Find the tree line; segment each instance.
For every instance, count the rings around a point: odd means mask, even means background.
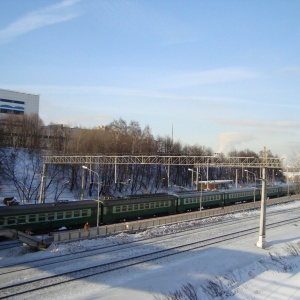
[[[40,194],[41,178],[43,163],[43,156],[48,155],[174,155],[213,156],[214,152],[211,148],[201,145],[184,145],[179,141],[175,141],[169,136],[160,136],[154,137],[148,124],[143,129],[137,121],[132,121],[128,123],[121,118],[113,121],[105,127],[89,129],[83,128],[77,128],[51,123],[46,127],[38,115],[26,115],[17,117],[9,115],[1,119],[0,136],[0,170],[1,178],[0,187],[3,191],[7,182],[13,185],[19,199],[32,200],[38,201]],[[131,195],[148,192],[154,193],[165,191],[175,186],[179,189],[192,188],[191,174],[186,166],[170,166],[170,172],[167,172],[166,166],[134,165],[117,165],[117,173],[114,165],[93,166],[93,172],[89,172],[78,166],[54,165],[47,168],[45,191],[45,197],[56,201],[63,195],[64,190],[69,190],[78,199],[85,197],[94,197],[98,190],[98,183],[101,182],[100,195],[106,197],[110,195]],[[210,180],[223,179],[235,179],[237,169],[229,168],[212,168],[208,169],[200,168],[201,176]],[[247,149],[242,151],[231,151],[227,156],[234,157],[258,157],[262,154]],[[241,182],[245,181],[245,175],[239,170],[238,177]],[[82,172],[85,172],[84,191],[82,187]],[[269,151],[268,156],[274,158],[273,154]],[[94,172],[98,174],[100,178],[96,176]],[[254,169],[249,171],[258,172]]]

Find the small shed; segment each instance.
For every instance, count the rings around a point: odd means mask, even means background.
[[[197,190],[217,190],[224,188],[226,189],[229,184],[233,184],[233,180],[211,180],[207,181],[198,181],[197,188]]]

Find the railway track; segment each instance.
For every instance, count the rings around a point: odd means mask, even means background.
[[[4,241],[0,242],[0,251],[5,250],[11,249],[17,247],[21,246],[22,244],[21,242],[17,241]]]
[[[225,226],[234,226],[240,224],[240,219],[227,219],[220,221],[216,220],[214,223],[211,219],[211,223],[203,223],[193,224],[194,227],[182,228],[182,231],[168,233],[161,236],[155,236],[155,241],[153,241],[154,237],[144,238],[140,240],[135,240],[122,244],[97,247],[92,249],[86,249],[83,251],[57,256],[53,258],[50,257],[32,261],[24,261],[0,267],[0,276],[41,267],[53,265],[66,262],[71,263],[77,260],[88,256],[112,253],[116,250],[116,252],[147,245],[151,246],[161,242],[169,242],[178,239],[183,236],[188,239],[190,235],[194,235],[200,229],[202,234],[207,230],[211,231],[221,223]],[[300,208],[287,209],[283,212],[274,212],[268,214],[268,218],[277,217],[285,213],[295,213],[300,210]],[[247,217],[243,216],[243,222],[245,223],[253,218],[252,216]],[[142,241],[142,246],[138,243]]]
[[[148,253],[144,253],[137,255],[133,253],[131,257],[126,257],[126,258],[99,264],[79,269],[74,271],[66,272],[60,274],[47,276],[41,278],[7,286],[0,289],[1,294],[0,299],[11,299],[17,297],[16,299],[20,299],[37,292],[43,289],[46,289],[51,287],[65,284],[73,281],[107,273],[126,268],[168,257],[203,248],[227,242],[250,234],[257,233],[258,226],[254,226],[254,227],[237,231],[223,235],[221,235],[214,237],[170,247],[166,249],[153,249]],[[267,225],[268,230],[269,229],[293,223],[300,221],[300,217],[290,218],[290,219],[272,223]]]

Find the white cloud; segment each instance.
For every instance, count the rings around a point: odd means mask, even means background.
[[[239,146],[244,143],[249,143],[249,141],[254,140],[254,137],[247,133],[239,132],[223,132],[219,134],[219,147],[217,152],[222,153],[226,153],[230,151],[235,150],[236,147]]]
[[[218,68],[220,69],[215,69],[203,71],[184,73],[178,74],[171,77],[167,79],[168,83],[165,84],[169,87],[183,87],[205,85],[219,83],[230,82],[249,79],[253,79],[258,77],[259,75],[258,73],[240,68]]]
[[[42,86],[28,85],[25,86],[21,85],[11,85],[6,87],[12,90],[33,91],[42,95],[49,94],[73,95],[86,94],[90,94],[94,97],[106,95],[113,96],[132,97],[139,98],[162,99],[176,101],[196,101],[201,102],[203,106],[206,104],[210,106],[214,103],[214,104],[219,105],[222,103],[232,103],[243,104],[252,103],[247,100],[239,98],[230,97],[211,97],[203,95],[195,96],[191,95],[174,93],[170,92],[165,92],[160,90],[154,89],[142,89],[126,87],[126,88],[115,86],[105,86],[71,85],[67,86],[49,85]]]
[[[246,127],[258,127],[263,128],[284,129],[295,129],[300,128],[300,122],[292,121],[286,121],[282,120],[276,121],[264,121],[252,119],[234,119],[236,120],[228,119],[221,120],[217,121],[223,125],[231,126]]]
[[[43,27],[58,23],[64,22],[72,19],[78,16],[79,12],[75,9],[74,5],[80,0],[65,0],[57,4],[47,7],[43,9],[32,12],[26,15],[21,18],[10,24],[5,28],[0,30],[0,42],[8,41],[15,37],[37,29]]]

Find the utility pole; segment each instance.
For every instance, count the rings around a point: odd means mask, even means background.
[[[80,199],[83,200],[84,200],[84,190],[85,178],[85,174],[84,169],[82,169],[82,173],[81,188],[81,192]]]
[[[45,203],[45,178],[46,168],[46,164],[43,164],[43,168],[41,176],[41,180],[40,193],[39,203]]]
[[[266,245],[266,169],[265,165],[267,165],[267,156],[266,147],[264,147],[263,162],[262,174],[262,178],[261,201],[261,209],[260,220],[259,237],[258,241],[256,245],[260,248],[265,249]]]

